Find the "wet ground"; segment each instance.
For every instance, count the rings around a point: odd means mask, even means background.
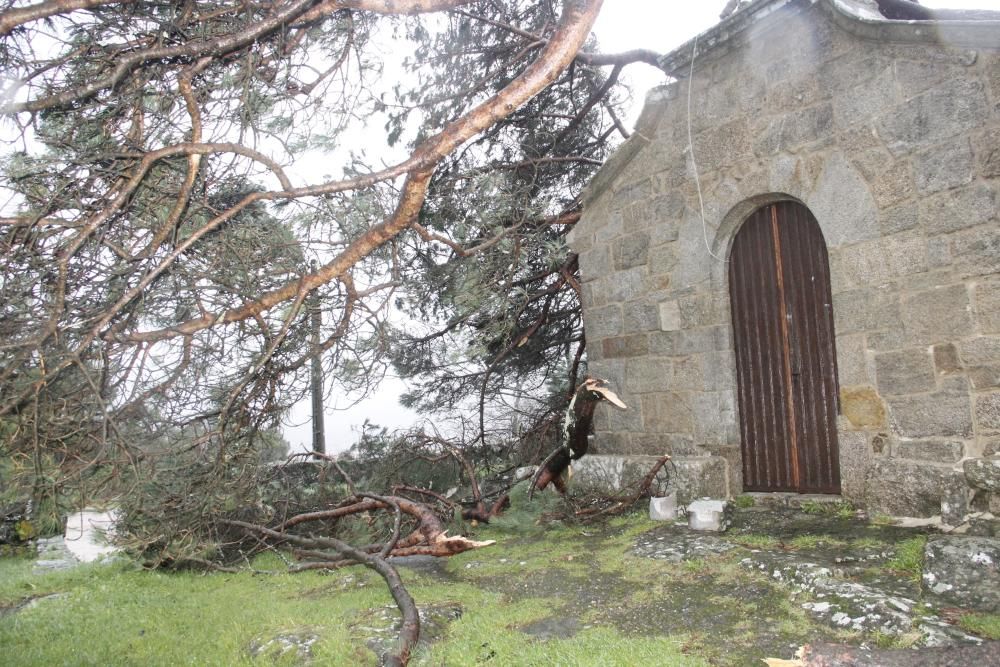
[[[682,522],[656,524],[637,518],[600,527],[561,528],[554,535],[501,538],[497,546],[445,560],[406,563],[439,581],[462,582],[500,593],[512,603],[536,597],[551,602],[552,615],[517,627],[532,640],[571,637],[587,627],[610,627],[625,635],[676,637],[686,651],[719,665],[759,665],[764,657],[791,657],[802,644],[828,641],[891,648],[947,645],[980,641],[955,625],[956,609],[946,614],[922,598],[919,565],[912,555],[921,553],[926,530],[873,523],[844,508],[815,509],[749,507],[736,512],[732,527],[723,534],[692,532]]]

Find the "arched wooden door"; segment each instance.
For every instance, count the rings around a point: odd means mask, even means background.
[[[828,257],[825,243],[817,221],[806,207],[796,202],[780,202],[760,208],[748,218],[734,238],[729,273],[741,427],[744,489],[748,491],[793,491],[803,493],[840,493],[840,481],[836,420],[838,397],[835,343]]]

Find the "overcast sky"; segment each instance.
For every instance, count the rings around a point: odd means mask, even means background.
[[[663,53],[669,52],[717,23],[726,0],[606,0],[594,29],[603,52],[617,52],[637,48],[647,48]],[[398,405],[397,398],[405,386],[397,378],[386,378],[378,394],[356,404],[357,397],[333,396],[329,397],[325,418],[327,449],[330,453],[346,450],[356,441],[360,427],[366,419],[391,429],[408,426],[419,420],[419,416]],[[646,65],[638,64],[625,69],[624,78],[633,88],[634,105],[626,124],[631,127],[637,117],[647,89],[665,81],[662,72]],[[311,449],[310,409],[307,401],[298,406],[286,420],[285,435],[296,452]],[[1000,0],[922,0],[921,5],[937,8],[1000,9]]]

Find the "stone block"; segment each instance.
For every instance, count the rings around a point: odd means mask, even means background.
[[[896,444],[895,455],[901,458],[913,459],[943,463],[955,463],[962,458],[964,451],[964,446],[961,441],[933,439],[929,440],[903,440]]]
[[[946,484],[942,489],[942,494],[940,506],[940,512],[942,523],[948,526],[956,527],[963,524],[970,510],[971,489],[963,485],[950,486]]]
[[[973,433],[970,399],[967,391],[945,389],[941,391],[921,395],[887,398],[890,409],[891,421],[901,436],[912,438],[947,438],[951,437],[966,438],[971,437]]]
[[[945,234],[982,224],[997,217],[997,199],[995,191],[984,183],[976,183],[965,187],[940,193],[921,200],[918,215],[920,226],[928,235]]]
[[[659,329],[659,310],[657,305],[644,302],[631,302],[625,304],[623,308],[624,324],[624,330],[626,334],[653,331]]]
[[[648,353],[648,336],[645,334],[634,334],[625,336],[606,338],[601,341],[603,355],[603,359],[626,358],[643,356]]]
[[[671,221],[679,219],[683,214],[686,207],[686,203],[684,197],[678,192],[672,189],[654,197],[646,204],[649,211],[648,215],[651,219],[651,222],[657,225],[666,225]]]
[[[967,336],[973,332],[971,305],[965,284],[958,284],[919,292],[902,298],[900,307],[906,338],[916,344],[929,344],[946,342]]]
[[[623,225],[623,230],[626,234],[647,229],[651,221],[648,216],[644,201],[639,201],[627,206],[622,209]]]
[[[699,134],[694,138],[695,150],[699,163],[719,167],[736,164],[744,161],[752,156],[752,135],[746,117],[735,120],[712,128]]]
[[[930,536],[925,547],[922,579],[925,596],[944,604],[982,612],[1000,612],[1000,538],[955,536]]]
[[[866,506],[870,512],[876,513],[880,512],[894,516],[925,517],[939,516],[945,486],[965,486],[964,476],[946,467],[897,459],[876,458],[872,463],[866,479]]]
[[[904,96],[908,98],[921,93],[934,85],[939,83],[952,74],[953,70],[941,66],[940,62],[933,62],[904,59],[897,59],[894,64],[894,72],[896,80]]]
[[[998,217],[995,213],[993,219],[980,226],[962,231],[953,235],[952,240],[952,251],[956,267],[961,277],[974,277],[991,275],[1000,273],[1000,234],[997,233]]]
[[[869,287],[883,285],[897,277],[926,271],[928,266],[928,246],[924,237],[896,237],[874,240],[842,248],[839,253],[842,276],[846,283],[855,287]]]
[[[930,356],[926,348],[916,348],[876,354],[875,359],[877,378],[877,386],[880,393],[886,395],[899,395],[933,391],[936,387],[936,379]]]
[[[1000,333],[1000,282],[994,281],[976,283],[974,290],[975,317],[980,333]]]
[[[703,389],[705,384],[705,380],[703,372],[703,355],[699,354],[695,354],[687,357],[677,358],[673,366],[673,373],[671,381],[671,389],[678,390],[684,390],[699,391]]]
[[[641,299],[646,293],[646,267],[635,267],[608,275],[601,283],[602,288],[606,291],[606,296],[609,302],[623,302]]]
[[[663,331],[676,331],[681,329],[682,324],[679,304],[677,300],[670,300],[659,304],[659,311],[660,329]]]
[[[668,274],[677,266],[678,259],[676,243],[666,243],[666,244],[653,247],[649,253],[648,265],[650,273],[654,275]]]
[[[885,210],[880,211],[880,227],[883,233],[888,236],[901,232],[910,230],[918,226],[920,221],[918,208],[916,203],[910,202]]]
[[[736,387],[735,357],[732,350],[710,351],[701,355],[704,380],[703,387],[707,390],[728,390]]]
[[[892,113],[883,114],[877,125],[879,135],[893,154],[907,153],[919,148],[931,146],[949,138],[963,135],[977,128],[989,114],[989,103],[983,86],[978,80],[963,78],[947,79],[939,85],[908,100],[907,104],[895,107]]]
[[[837,365],[840,386],[862,385],[873,382],[868,373],[867,346],[864,334],[838,336],[836,340]]]
[[[615,269],[622,270],[642,266],[647,263],[650,243],[649,234],[642,232],[627,235],[615,241],[613,245],[613,261]]]
[[[841,334],[900,328],[902,323],[899,312],[899,298],[897,294],[883,289],[854,289],[833,294],[836,329]]]
[[[917,154],[914,159],[914,177],[918,191],[925,195],[965,185],[974,179],[975,166],[973,152],[968,139],[963,137],[957,141],[941,144]]]
[[[591,309],[585,315],[585,327],[588,341],[597,341],[609,337],[622,335],[624,328],[623,314],[621,306],[613,304],[604,307]]]
[[[655,455],[669,454],[676,459],[682,457],[703,456],[707,455],[702,447],[696,444],[690,434],[635,433],[632,437],[632,454]]]
[[[823,103],[809,108],[792,110],[783,117],[778,136],[779,144],[782,148],[790,148],[797,147],[803,144],[830,137],[833,127],[833,106],[829,103]]]
[[[695,329],[654,332],[650,338],[650,349],[652,353],[665,356],[683,356],[706,352],[732,349],[731,329],[729,325],[721,325],[713,327],[703,327]]]
[[[841,412],[850,422],[854,428],[860,429],[883,428],[886,424],[886,406],[878,392],[871,386],[855,386],[841,387],[840,394]]]
[[[679,502],[688,502],[693,499],[703,497],[727,497],[730,493],[726,460],[718,456],[706,457],[675,457],[671,471],[674,476],[671,482],[678,491]]]
[[[691,394],[690,403],[694,421],[694,427],[693,434],[698,442],[709,445],[725,444],[730,427],[736,427],[737,421],[736,400],[733,391],[719,391],[717,392],[695,392]]]
[[[880,229],[872,222],[878,219],[878,208],[870,192],[869,185],[860,172],[840,153],[834,153],[824,163],[809,200],[812,211],[821,224],[823,233],[829,248],[835,248],[877,237]]]
[[[966,480],[969,486],[993,493],[1000,493],[1000,458],[994,457],[990,458],[984,458],[968,459],[962,463]]]
[[[593,280],[604,277],[610,273],[612,269],[611,255],[610,250],[607,246],[602,244],[580,254],[579,259],[581,271],[586,280]]]
[[[934,366],[937,373],[943,375],[953,374],[962,371],[962,366],[956,346],[950,343],[933,346],[933,352]]]
[[[640,359],[632,359],[627,362],[625,376],[625,388],[631,393],[639,394],[662,391],[672,388],[670,380],[673,374],[673,366],[670,359],[654,357],[648,357]]]
[[[928,239],[928,266],[931,270],[938,269],[952,269],[952,256],[950,244],[947,237],[939,236]],[[944,282],[950,282],[946,280]]]
[[[912,198],[916,193],[915,181],[912,164],[909,160],[900,159],[883,163],[883,168],[872,174],[870,179],[872,194],[880,209],[896,206]]]
[[[989,178],[994,178],[1000,176],[1000,129],[994,128],[989,130],[980,138],[974,142],[977,160],[977,165],[979,173],[982,177]]]
[[[649,515],[651,520],[662,521],[673,521],[677,515],[677,495],[675,491],[666,496],[650,496]]]
[[[611,204],[612,208],[622,208],[636,201],[648,198],[653,194],[653,187],[652,182],[648,177],[637,182],[621,183],[615,189]]]
[[[729,528],[733,511],[732,504],[725,500],[706,499],[697,500],[690,503],[687,508],[689,528],[698,531],[723,532]]]
[[[692,433],[694,424],[688,394],[680,392],[660,392],[642,395],[643,430],[647,432],[670,433]]]
[[[846,499],[856,500],[860,503],[864,502],[865,496],[865,481],[868,470],[874,457],[869,439],[869,434],[862,431],[841,431],[838,435],[840,469],[841,475],[841,493]]]
[[[838,127],[847,127],[869,119],[882,113],[893,102],[894,76],[893,67],[885,67],[878,71],[870,83],[861,85],[855,80],[853,85],[845,86],[843,90],[836,93],[832,101],[834,114]],[[832,74],[839,73],[842,78],[845,74],[839,66],[825,68]],[[850,69],[851,79],[855,79],[857,71]]]
[[[587,455],[572,464],[574,472],[571,488],[573,492],[616,494],[634,489],[658,461],[659,456],[623,455]],[[677,457],[660,470],[666,471],[660,482],[660,486],[677,493],[678,503],[685,503],[701,495],[712,494],[723,496],[727,493],[725,482],[725,462],[716,457],[698,458]]]
[[[662,249],[678,239],[679,235],[679,230],[682,223],[681,219],[676,219],[654,225],[650,231],[650,237],[651,245],[655,248]],[[663,257],[655,257],[651,255],[650,262],[651,267],[655,268],[659,266],[657,259],[661,261],[668,259]],[[668,260],[668,264],[676,263],[676,252],[673,252],[673,260]],[[669,270],[668,266],[665,270]]]
[[[595,249],[601,248],[606,249],[610,267],[610,242],[624,234],[624,217],[620,208],[612,211],[603,225],[595,228]]]
[[[996,388],[1000,388],[1000,337],[992,336],[983,336],[966,340],[961,343],[961,358],[973,388],[977,390]]]
[[[975,414],[977,429],[980,432],[1000,432],[1000,392],[989,393],[977,395],[975,399]]]
[[[701,293],[683,297],[677,300],[680,312],[682,325],[685,329],[719,324],[723,318],[718,302],[714,294],[708,293]]]
[[[588,449],[588,456],[595,455],[618,454],[628,454],[631,450],[631,434],[627,433],[602,431],[596,431]]]
[[[608,430],[612,431],[633,433],[642,431],[643,425],[642,404],[639,397],[625,392],[619,392],[621,400],[627,405],[628,409],[620,409],[607,403],[603,403],[597,407],[597,414],[602,415]],[[621,383],[613,386],[623,386]]]

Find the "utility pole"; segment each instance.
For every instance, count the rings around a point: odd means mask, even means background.
[[[312,450],[320,454],[326,454],[325,441],[324,416],[324,394],[321,349],[321,337],[322,315],[320,296],[318,290],[310,298],[310,320],[312,356],[311,363],[312,432]]]

